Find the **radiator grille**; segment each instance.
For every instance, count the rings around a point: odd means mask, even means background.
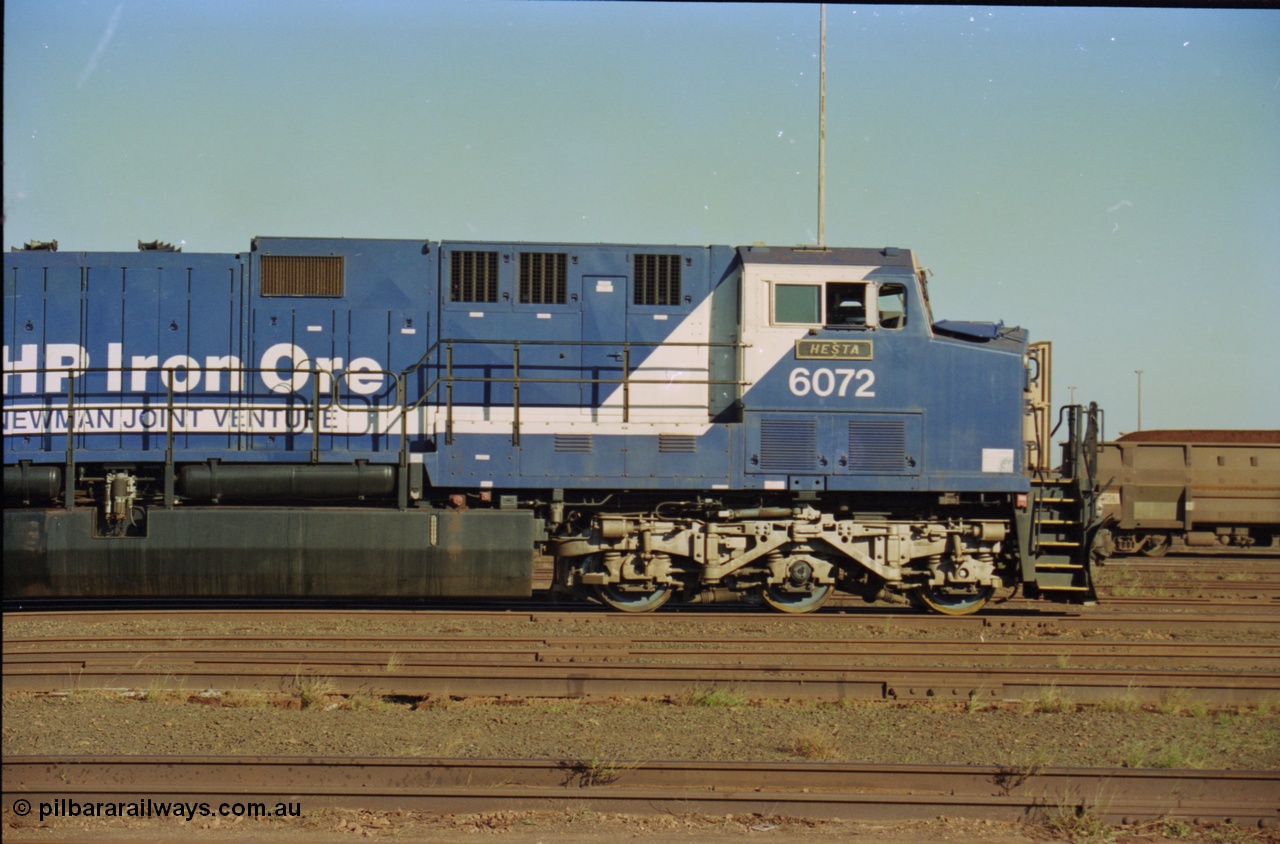
[[[776,472],[799,471],[807,472],[815,470],[817,459],[817,445],[816,422],[812,420],[766,420],[761,420],[761,442],[760,465],[764,471]]]
[[[483,251],[455,251],[450,254],[450,300],[456,302],[498,302],[498,253]]]
[[[660,453],[696,453],[696,437],[689,435],[659,434],[658,449]]]
[[[593,448],[592,435],[570,434],[555,434],[555,451],[562,453],[590,453]]]
[[[635,279],[634,288],[634,305],[658,305],[667,306],[680,304],[681,295],[681,255],[639,254],[634,256]]]
[[[854,472],[899,474],[903,472],[905,463],[905,423],[900,420],[866,421],[850,421],[848,426],[849,468]]]
[[[520,257],[519,272],[519,302],[531,304],[564,304],[567,300],[567,255],[563,253],[522,253]]]
[[[291,256],[263,255],[260,260],[260,295],[265,297],[272,296],[297,296],[340,297],[344,295],[344,256]]]

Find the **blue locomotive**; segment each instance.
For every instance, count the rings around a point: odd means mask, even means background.
[[[509,597],[530,595],[536,556],[553,558],[555,588],[625,611],[652,611],[668,601],[746,599],[789,612],[813,611],[837,591],[959,614],[979,609],[1003,586],[1058,600],[1090,600],[1096,409],[1063,408],[1068,428],[1061,464],[1049,470],[1049,350],[1018,327],[932,320],[924,271],[908,249],[619,245],[260,237],[242,254],[188,254],[154,242],[132,253],[69,253],[41,243],[5,255],[4,320],[5,598],[191,596]]]

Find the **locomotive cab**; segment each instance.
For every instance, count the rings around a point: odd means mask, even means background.
[[[744,268],[743,328],[746,431],[746,470],[766,488],[884,491],[1027,492],[1020,441],[1023,415],[1022,372],[1027,332],[1011,327],[986,340],[934,332],[920,269],[907,249],[741,249]]]

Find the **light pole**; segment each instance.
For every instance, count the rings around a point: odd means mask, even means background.
[[[1143,430],[1142,421],[1142,380],[1143,370],[1134,370],[1138,377],[1137,386],[1137,430]]]

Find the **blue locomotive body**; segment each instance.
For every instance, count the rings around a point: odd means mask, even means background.
[[[1035,431],[1031,381],[1047,380],[1022,328],[933,322],[923,273],[908,250],[653,246],[260,238],[243,254],[11,252],[5,263],[4,406],[6,598],[45,595],[527,595],[536,550],[555,557],[557,586],[625,610],[653,609],[678,593],[690,601],[725,593],[758,597],[789,612],[814,609],[837,589],[960,612],[978,608],[999,585],[1059,596],[1090,597],[1085,516],[1078,536],[1039,542],[1032,470],[1047,450]]]

